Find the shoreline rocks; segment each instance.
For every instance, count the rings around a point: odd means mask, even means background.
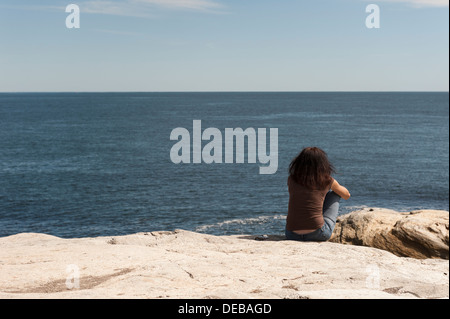
[[[255,240],[255,236],[246,235],[226,236],[215,236],[180,230],[174,231],[142,233],[124,236],[69,239],[63,239],[48,235],[26,233],[0,238],[0,299],[20,298],[47,299],[123,298],[180,299],[206,299],[210,298],[231,299],[347,299],[449,298],[449,262],[443,259],[420,259],[400,257],[382,249],[329,242],[299,242],[283,240],[280,236],[269,236],[262,241]]]
[[[331,241],[336,243],[367,246],[385,250],[402,257],[409,257],[421,259],[431,258],[444,259],[449,260],[449,214],[447,211],[435,210],[422,210],[405,213],[400,213],[392,210],[377,208],[367,208],[362,210],[356,211],[339,217]]]

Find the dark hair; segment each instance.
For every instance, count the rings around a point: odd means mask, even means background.
[[[329,162],[327,154],[319,148],[315,147],[308,147],[303,149],[299,155],[291,162],[289,169],[290,177],[299,184],[311,189],[324,189],[329,186],[332,180],[331,176],[335,171],[333,165]]]

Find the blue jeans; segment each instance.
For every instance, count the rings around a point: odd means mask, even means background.
[[[338,217],[340,201],[341,197],[334,192],[330,190],[327,194],[324,201],[323,210],[324,225],[320,228],[311,233],[300,235],[291,231],[287,230],[285,231],[286,239],[290,240],[303,241],[326,241],[330,239],[332,234],[335,227],[337,217]]]

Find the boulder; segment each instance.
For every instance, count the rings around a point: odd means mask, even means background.
[[[387,209],[373,208],[366,208],[339,217],[331,241],[336,243],[368,246],[389,251],[398,256],[405,257],[411,257],[421,259],[431,258],[438,259],[449,259],[449,212],[438,210],[422,210],[403,213]]]

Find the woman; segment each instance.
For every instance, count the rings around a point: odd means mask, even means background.
[[[289,169],[288,188],[289,186],[289,204],[286,228],[286,237],[288,240],[309,241],[326,241],[330,239],[335,226],[339,208],[339,203],[341,198],[348,200],[351,196],[348,190],[342,186],[331,176],[334,171],[333,165],[331,165],[325,152],[317,147],[309,147],[304,149],[291,163]]]

